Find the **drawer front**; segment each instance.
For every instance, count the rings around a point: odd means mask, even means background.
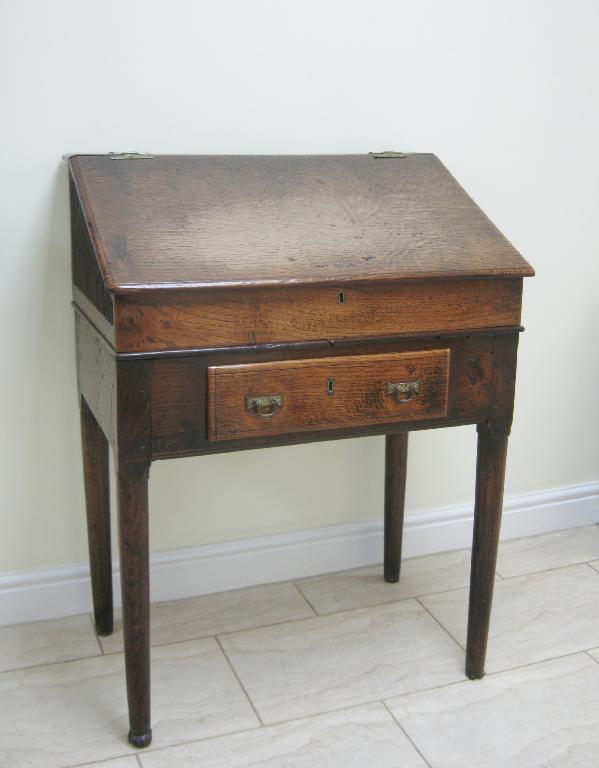
[[[251,364],[212,366],[208,367],[208,438],[213,441],[252,437],[433,419],[446,417],[450,353],[448,349],[417,352],[396,353],[285,361]]]

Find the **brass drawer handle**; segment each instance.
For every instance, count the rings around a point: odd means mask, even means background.
[[[246,410],[254,410],[256,414],[264,418],[272,417],[276,412],[278,408],[282,407],[283,401],[282,395],[277,394],[275,395],[264,395],[258,396],[246,395],[245,402]]]
[[[395,394],[396,396],[397,402],[403,403],[411,401],[419,392],[421,381],[419,380],[409,382],[385,382],[385,389],[387,394]]]

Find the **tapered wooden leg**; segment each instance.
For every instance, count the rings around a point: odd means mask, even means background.
[[[110,521],[109,471],[108,462],[108,442],[86,402],[81,398],[80,407],[82,445],[89,553],[95,624],[98,635],[110,635],[113,630],[113,604],[111,554]]]
[[[387,435],[386,439],[385,472],[385,496],[384,561],[384,577],[387,582],[393,583],[398,581],[400,577],[405,496],[407,461],[408,432]]]
[[[118,487],[118,507],[123,625],[128,703],[130,723],[129,742],[137,747],[144,747],[150,744],[152,736],[150,714],[150,639],[149,616],[149,551],[148,528],[148,483],[149,465],[144,462],[117,467]]]
[[[483,677],[491,610],[497,553],[501,521],[505,470],[508,439],[507,435],[491,436],[479,426],[476,481],[473,544],[472,550],[466,660],[466,673],[469,678],[476,679]]]

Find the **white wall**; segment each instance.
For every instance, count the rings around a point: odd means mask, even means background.
[[[389,149],[435,152],[533,265],[539,276],[526,282],[516,414],[508,468],[507,493],[514,494],[599,480],[599,227],[599,4],[589,1],[402,2],[381,0],[209,2],[167,1],[0,0],[0,228],[2,308],[0,573],[81,562],[86,555],[70,290],[67,191],[62,153],[134,150],[170,153],[339,153]],[[384,440],[373,438],[154,464],[151,475],[152,547],[165,549],[318,526],[381,519]],[[473,493],[475,428],[414,434],[411,444],[408,511],[469,502]]]

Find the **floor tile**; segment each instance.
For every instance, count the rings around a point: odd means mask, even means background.
[[[405,600],[397,603],[295,622],[278,626],[221,636],[222,645],[264,722],[273,723],[362,703],[409,691],[418,690],[463,678],[464,653],[415,600]]]
[[[537,536],[505,541],[500,544],[497,565],[497,572],[505,578],[586,562],[599,558],[599,525],[594,525],[569,530],[554,532]]]
[[[460,550],[452,552],[404,560],[402,564],[400,582],[393,584],[384,582],[382,565],[303,579],[296,583],[319,615],[389,602],[467,586],[469,582],[470,558],[470,550]]]
[[[14,768],[56,768],[121,756],[129,750],[126,739],[128,728],[123,657],[120,653],[96,658],[0,674],[0,766]],[[255,726],[258,721],[215,640],[207,639],[156,648],[152,654],[153,719],[154,748],[193,739],[223,734]]]
[[[84,614],[55,620],[39,621],[0,628],[0,671],[16,669],[35,665],[46,664],[99,655],[100,651],[89,615]]]
[[[408,695],[388,702],[390,708],[432,768],[593,768],[599,764],[599,667],[585,653],[485,677],[482,681],[470,681],[427,692]]]
[[[572,653],[599,645],[599,575],[585,564],[499,581],[495,586],[486,670],[492,672]],[[465,643],[467,616],[468,589],[463,589],[422,598],[423,603],[444,627],[461,643]]]
[[[381,703],[376,703],[233,735],[204,741],[142,756],[142,768],[258,768],[312,768],[318,766],[336,768],[425,768],[425,763]]]
[[[87,763],[80,768],[139,768],[139,764],[135,756],[131,756],[129,757],[117,758],[113,760],[104,761],[97,763]],[[80,766],[76,766],[73,768],[78,768]]]
[[[313,616],[313,611],[293,583],[280,583],[151,605],[151,641],[153,646],[257,627]],[[116,617],[114,634],[99,639],[106,653],[123,651],[122,627],[119,613]]]

